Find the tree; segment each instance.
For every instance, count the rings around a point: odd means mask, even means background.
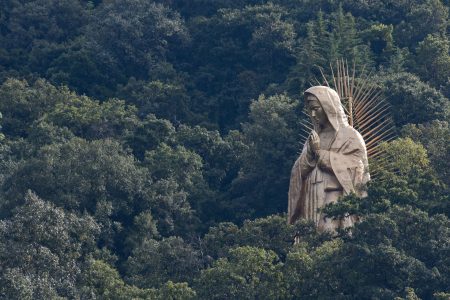
[[[448,230],[448,218],[442,215],[431,216],[417,209],[406,207],[393,206],[386,212],[367,214],[355,227],[350,234],[344,234],[342,239],[336,239],[326,242],[314,249],[310,249],[304,244],[299,244],[293,247],[287,257],[285,270],[290,292],[296,298],[308,299],[327,298],[343,298],[354,297],[364,299],[373,297],[382,298],[393,298],[404,295],[405,289],[412,288],[419,297],[430,298],[433,292],[448,284],[447,268],[448,264],[445,257],[447,241],[449,237]]]
[[[145,155],[145,151],[155,150],[157,146],[162,143],[171,144],[174,140],[175,128],[169,120],[157,118],[154,114],[150,114],[138,123],[133,132],[126,136],[125,140],[127,145],[133,149],[133,153],[136,158],[143,161]]]
[[[421,144],[417,144],[407,137],[406,139],[398,139],[388,144],[384,144],[384,149],[391,160],[391,164],[388,169],[383,171],[378,181],[374,182],[374,195],[387,197],[392,203],[401,204],[408,204],[430,212],[449,213],[447,187],[437,178],[432,169],[425,149]]]
[[[23,205],[16,208],[11,217],[0,221],[0,258],[2,262],[0,276],[0,294],[2,298],[12,299],[19,298],[23,299],[50,298],[77,298],[80,294],[81,280],[84,264],[90,254],[95,250],[96,238],[101,228],[92,217],[87,215],[77,216],[40,199],[33,192],[28,192],[25,197],[25,201]]]
[[[182,21],[177,13],[160,4],[133,0],[128,2],[118,1],[112,1],[107,3],[103,3],[96,11],[96,18],[97,22],[91,24],[88,33],[89,38],[96,42],[95,51],[99,51],[99,57],[111,58],[124,73],[139,78],[147,78],[152,75],[153,70],[157,69],[159,64],[157,60],[164,60],[171,43],[177,43],[182,42],[187,39],[187,33]],[[133,13],[129,13],[131,8]]]
[[[400,47],[408,46],[412,47],[416,46],[419,42],[426,38],[427,35],[432,34],[445,34],[447,26],[448,13],[449,9],[439,0],[426,0],[413,6],[409,5],[405,2],[405,7],[407,7],[407,12],[404,19],[395,28],[394,35]]]
[[[183,214],[174,220],[174,229],[179,234],[183,234],[192,230],[198,226],[198,221],[193,218],[192,214],[191,207],[195,209],[201,206],[201,203],[210,193],[202,175],[202,170],[203,166],[201,158],[195,153],[181,146],[174,148],[162,143],[154,150],[146,152],[145,156],[144,165],[149,171],[151,178],[155,181],[157,186],[164,187],[166,184],[173,185],[179,190],[179,196],[172,199],[180,199],[173,204],[179,206],[178,209]]]
[[[141,245],[135,248],[126,262],[126,274],[127,280],[137,286],[144,288],[152,288],[157,287],[169,280],[177,282],[192,282],[193,278],[197,275],[201,264],[199,253],[186,243],[181,238],[172,236],[172,237],[159,241],[150,239],[144,240]]]
[[[239,167],[239,160],[237,156],[242,148],[246,148],[243,144],[240,132],[236,131],[231,131],[228,135],[223,136],[216,130],[207,130],[206,128],[199,126],[190,127],[190,126],[181,125],[178,129],[175,136],[175,143],[179,143],[187,149],[196,153],[201,157],[204,166],[203,173],[204,178],[212,188],[222,191],[226,190],[228,185],[235,176]]]
[[[153,114],[160,118],[169,120],[175,124],[182,122],[184,123],[192,121],[197,121],[191,110],[193,109],[189,95],[182,83],[172,82],[165,82],[158,80],[150,81],[146,82],[142,81],[138,81],[131,77],[127,85],[120,89],[119,95],[138,108],[138,114],[141,116],[145,116],[149,114]]]
[[[202,241],[205,251],[208,255],[216,259],[221,257],[225,257],[230,249],[246,246],[256,247],[261,249],[274,251],[280,259],[285,259],[287,254],[290,250],[296,236],[310,247],[315,247],[329,238],[329,233],[320,234],[316,232],[313,224],[305,220],[301,220],[293,225],[286,224],[286,216],[276,215],[272,215],[267,217],[253,220],[246,220],[240,228],[233,223],[227,222],[220,223],[216,226],[210,227],[209,231],[204,237]]]
[[[228,210],[225,210],[228,206],[227,200],[225,196],[232,181],[236,177],[240,167],[239,154],[241,149],[245,147],[243,144],[241,135],[238,131],[233,131],[223,138],[218,131],[214,131],[198,126],[193,127],[180,125],[175,135],[174,145],[180,144],[190,152],[196,153],[201,159],[202,167],[190,175],[186,178],[198,178],[191,193],[192,205],[196,210],[197,215],[202,221],[201,227],[196,228],[204,233],[211,225],[228,218]]]
[[[439,177],[448,185],[450,185],[450,176],[449,172],[450,168],[450,158],[449,156],[450,152],[448,140],[450,140],[450,130],[448,122],[435,120],[429,123],[415,125],[411,123],[402,128],[402,135],[413,139],[414,141],[419,142],[425,146],[429,158],[434,169]]]
[[[1,204],[2,215],[7,215],[10,210],[21,203],[24,196],[29,188],[58,206],[71,211],[87,212],[95,216],[96,220],[102,224],[102,230],[100,246],[114,246],[114,240],[122,242],[116,235],[121,229],[123,225],[129,224],[133,216],[141,211],[150,209],[156,212],[162,204],[163,199],[157,197],[157,193],[152,190],[152,183],[146,170],[138,166],[132,156],[124,150],[117,142],[110,140],[102,140],[90,142],[75,138],[65,143],[48,145],[43,147],[37,152],[36,156],[22,162],[15,172],[9,177],[3,186],[4,198]]]
[[[189,150],[182,146],[178,146],[173,148],[164,143],[162,143],[154,150],[146,152],[144,164],[149,170],[154,180],[174,178],[181,188],[188,192],[196,189],[198,185],[201,185],[203,180],[202,175],[202,169],[203,165],[201,157],[197,154]]]
[[[344,59],[351,63],[354,62],[358,68],[366,67],[367,68],[371,67],[374,63],[371,50],[368,45],[373,41],[366,32],[359,30],[357,22],[351,13],[345,13],[341,4],[332,14],[326,14],[320,9],[317,13],[316,19],[309,21],[302,30],[306,33],[305,37],[301,39],[297,47],[297,65],[292,68],[287,80],[287,86],[290,95],[295,95],[301,93],[306,89],[312,85],[320,84],[316,81],[322,81],[322,70],[326,73],[331,73],[330,64],[334,64],[338,60]]]
[[[142,206],[149,205],[149,197],[144,187],[149,180],[145,170],[137,166],[132,156],[125,152],[117,142],[110,140],[102,140],[90,142],[76,138],[62,144],[55,144],[43,147],[35,157],[23,163],[16,173],[10,178],[11,182],[15,182],[14,186],[6,186],[6,193],[13,199],[19,198],[26,193],[27,189],[31,189],[42,196],[58,205],[67,209],[86,210],[93,213],[98,202],[107,201],[114,203],[114,213],[121,215],[128,215],[133,209],[133,204],[139,198]]]
[[[450,64],[449,45],[449,41],[446,35],[442,36],[434,35],[429,34],[418,46],[416,52],[416,56],[414,56],[414,62],[411,67],[419,74],[422,79],[431,83],[434,87],[439,88],[447,84],[450,77]]]
[[[449,257],[448,126],[450,107],[448,20],[449,0],[345,0],[213,0],[90,0],[2,0],[0,12],[0,111],[2,115],[0,138],[0,298],[11,299],[268,299],[415,299],[448,298]],[[361,216],[357,226],[336,232],[317,233],[313,223],[302,220],[288,226],[285,215],[290,171],[308,134],[302,112],[302,91],[321,78],[319,66],[330,76],[329,64],[340,58],[356,62],[358,83],[364,82],[357,69],[363,64],[374,73],[367,79],[386,97],[401,137],[378,148],[388,159],[369,163],[372,179],[367,186],[368,196],[361,199],[352,194],[323,209],[330,218],[339,218],[348,213]]]
[[[29,128],[27,139],[24,147],[31,148],[35,150],[39,149],[44,146],[47,145],[65,143],[76,136],[66,127],[60,127],[51,123],[46,122],[44,119],[40,119],[32,123],[30,130]],[[15,143],[20,143],[19,141]],[[11,143],[14,145],[14,142]]]
[[[121,71],[130,74],[136,73],[136,77],[148,76],[152,66],[159,59],[164,59],[168,49],[168,45],[172,42],[179,42],[186,38],[187,33],[182,21],[178,14],[169,8],[162,5],[150,2],[137,0],[131,0],[127,1],[110,1],[102,3],[95,11],[95,20],[88,29],[88,36],[102,48],[96,48],[99,52],[99,57],[110,57],[125,68]]]
[[[283,82],[289,68],[294,63],[293,48],[295,44],[295,33],[292,22],[286,18],[286,12],[281,6],[269,4],[249,6],[239,9],[226,9],[220,10],[210,18],[198,18],[193,20],[190,27],[192,31],[193,45],[199,45],[192,49],[189,59],[196,91],[203,99],[202,108],[206,107],[209,114],[209,118],[223,130],[235,129],[242,121],[246,120],[250,99],[254,98],[271,83],[277,84]],[[207,37],[216,36],[212,40]]]
[[[140,289],[135,286],[126,284],[122,279],[117,270],[100,260],[91,260],[85,272],[82,291],[83,291],[83,296],[89,298],[98,297],[102,299],[117,299],[122,300],[131,299],[184,299],[193,299],[196,294],[186,283],[174,283],[170,280],[158,289]]]
[[[286,200],[290,170],[301,148],[300,141],[300,123],[301,117],[298,103],[285,95],[275,95],[267,98],[263,95],[251,104],[249,117],[250,122],[243,124],[243,134],[244,142],[248,148],[241,153],[242,166],[238,177],[233,182],[228,197],[231,197],[231,210],[239,211],[241,215],[235,215],[236,220],[242,220],[251,216],[255,217],[283,211],[285,210]]]
[[[7,0],[2,3],[2,23],[1,37],[5,69],[0,76],[3,81],[7,77],[18,72],[23,76],[32,73],[37,73],[44,76],[53,59],[62,53],[65,49],[67,44],[73,39],[82,34],[85,24],[89,22],[89,15],[87,10],[81,1],[70,1],[64,0],[60,1],[48,0],[21,1]]]
[[[447,25],[448,13],[448,8],[442,1],[436,0],[424,0],[416,1],[414,5],[407,1],[395,1],[391,0],[381,1],[374,1],[353,0],[344,2],[344,8],[357,17],[363,19],[369,23],[376,22],[380,22],[384,24],[394,24],[394,29],[393,36],[399,47],[406,47],[413,48],[429,34],[435,34],[444,33]]]
[[[439,91],[419,80],[418,76],[408,73],[399,73],[397,74],[386,74],[379,77],[379,81],[388,101],[393,106],[392,114],[396,125],[401,126],[410,123],[416,124],[434,120],[434,119],[447,120],[450,111],[448,99],[442,95]]]
[[[327,53],[329,48],[328,42],[330,33],[326,29],[327,25],[322,10],[317,15],[317,20],[310,21],[306,25],[306,37],[301,41],[296,54],[297,58],[297,64],[292,68],[287,80],[287,87],[290,94],[298,94],[308,86],[309,82],[315,76],[319,76],[319,68],[327,67],[328,59]]]
[[[136,108],[132,106],[127,106],[123,100],[113,99],[103,102],[93,100],[86,96],[78,96],[71,94],[69,99],[63,102],[57,103],[53,109],[45,115],[43,119],[47,122],[54,124],[61,127],[67,127],[77,136],[92,140],[93,139],[112,138],[114,137],[121,138],[126,136],[138,126],[139,121],[136,115]]]
[[[102,299],[117,299],[124,300],[132,298],[135,299],[144,299],[149,298],[153,294],[151,290],[140,289],[134,286],[127,285],[122,279],[119,274],[118,271],[106,263],[100,260],[91,259],[88,263],[84,271],[83,286],[83,296],[95,298],[98,297]]]
[[[337,278],[330,274],[334,271],[326,268],[331,266],[328,263],[330,259],[337,256],[343,245],[342,240],[336,239],[331,241],[327,241],[312,249],[305,243],[300,243],[293,246],[287,256],[283,271],[290,296],[294,299],[299,298],[305,299],[332,298],[339,294],[335,291]]]
[[[421,144],[417,144],[409,138],[398,139],[386,144],[382,144],[381,149],[389,159],[379,165],[372,165],[372,168],[375,172],[375,177],[368,185],[368,196],[362,199],[352,195],[343,198],[336,204],[329,205],[324,211],[330,216],[341,218],[347,213],[356,214],[382,213],[388,210],[392,204],[403,205],[410,205],[416,208],[419,208],[430,213],[443,213],[449,215],[447,186],[443,182],[439,180],[431,166],[425,149]]]
[[[230,250],[228,257],[217,260],[212,267],[202,271],[200,276],[196,284],[196,290],[200,298],[217,299],[228,299],[232,298],[249,299],[261,298],[268,299],[276,299],[285,297],[286,290],[284,285],[282,271],[281,273],[282,264],[278,262],[278,258],[274,252],[246,246],[248,247],[241,247]]]
[[[171,64],[165,61],[172,45],[178,45],[188,40],[188,34],[182,20],[177,13],[159,3],[136,0],[127,1],[105,1],[98,5],[92,12],[92,20],[87,24],[84,35],[74,41],[69,48],[54,60],[47,75],[54,81],[65,84],[79,92],[102,99],[113,96],[117,89],[118,85],[125,85],[131,77],[144,80],[153,77],[159,77]]]
[[[393,67],[393,62],[395,62],[395,55],[399,55],[398,54],[400,50],[394,46],[393,29],[393,25],[378,24],[374,24],[363,32],[362,35],[362,39],[369,42],[371,52],[374,54],[373,57],[378,65],[380,64],[389,68],[395,68],[395,64]]]
[[[373,63],[370,58],[370,52],[367,46],[362,43],[361,38],[358,34],[357,31],[354,17],[349,13],[345,14],[341,5],[338,10],[334,14],[333,18],[331,22],[332,30],[329,36],[329,45],[328,62],[335,62],[336,60],[345,58],[347,60],[353,62],[358,66],[369,65],[369,66]]]
[[[172,281],[168,281],[168,282],[159,288],[155,294],[157,299],[165,300],[166,299],[174,300],[178,299],[183,300],[196,299],[196,292],[192,289],[185,283],[173,283]]]
[[[0,97],[1,101],[0,108],[4,116],[4,133],[13,137],[26,137],[35,126],[47,126],[41,122],[62,127],[67,127],[76,135],[90,139],[96,139],[110,137],[122,137],[139,125],[139,121],[136,115],[136,107],[125,105],[124,101],[113,99],[101,103],[86,96],[80,96],[65,87],[56,87],[44,80],[40,79],[31,84],[26,81],[21,81],[14,79],[9,79],[0,86]]]
[[[59,89],[44,80],[36,80],[32,85],[26,81],[14,79],[8,79],[0,86],[0,108],[3,118],[3,131],[6,135],[14,137],[26,137],[33,122],[42,117],[58,103],[63,102],[71,96],[70,92],[64,88]]]
[[[441,286],[446,286],[448,279],[446,275],[448,263],[441,260],[446,250],[443,246],[448,237],[448,219],[441,214],[430,218],[426,213],[406,207],[402,208],[395,206],[389,213],[381,215],[370,215],[360,224],[356,226],[352,240],[342,251],[348,251],[349,259],[340,260],[347,266],[352,266],[352,270],[361,274],[366,272],[366,276],[354,276],[350,277],[351,273],[347,272],[349,276],[345,281],[355,283],[354,287],[362,293],[373,293],[381,295],[401,295],[407,286],[413,288],[419,297],[429,298],[433,292]],[[431,245],[439,245],[433,250]],[[371,272],[367,272],[370,268]],[[361,281],[365,281],[364,285]]]

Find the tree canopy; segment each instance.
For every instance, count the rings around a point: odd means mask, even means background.
[[[450,179],[450,83],[449,0],[383,1],[335,0],[214,0],[125,0],[64,1],[47,0],[3,0],[0,15],[0,299],[448,299],[450,295]],[[367,187],[369,196],[359,200],[353,194],[323,209],[329,217],[339,218],[350,212],[362,220],[352,229],[333,234],[317,232],[312,223],[302,220],[292,225],[285,224],[290,170],[301,150],[304,137],[303,91],[332,73],[331,66],[338,59],[356,63],[356,74],[366,72],[379,93],[387,101],[398,139],[379,145],[390,161],[370,162],[374,177]]]

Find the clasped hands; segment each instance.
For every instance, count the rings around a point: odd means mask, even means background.
[[[316,131],[312,130],[307,142],[308,142],[307,153],[310,158],[318,164],[321,169],[329,169],[331,168],[329,160],[329,151],[323,150],[320,149],[320,138]]]

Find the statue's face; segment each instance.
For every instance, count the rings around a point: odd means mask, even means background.
[[[319,127],[324,125],[327,124],[328,120],[327,116],[320,103],[318,99],[313,95],[307,95],[306,98],[307,107],[311,118],[313,123]]]

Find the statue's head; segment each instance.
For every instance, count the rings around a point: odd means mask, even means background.
[[[328,123],[329,124],[328,118],[317,97],[310,93],[305,93],[305,99],[306,107],[313,123],[315,128],[325,127]]]
[[[329,122],[336,132],[340,127],[344,127],[348,126],[347,116],[345,114],[338,94],[331,88],[324,86],[315,86],[306,90],[304,94],[306,106],[310,114],[312,120],[315,125],[319,127]]]

